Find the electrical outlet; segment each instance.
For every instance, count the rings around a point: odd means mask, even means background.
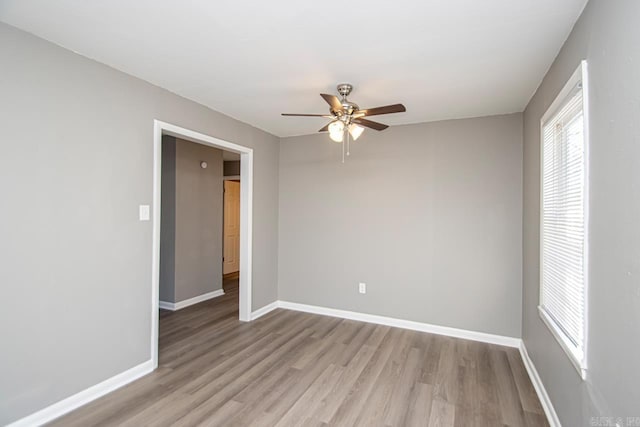
[[[363,282],[359,283],[359,293],[364,294],[366,294],[366,283],[361,283]]]

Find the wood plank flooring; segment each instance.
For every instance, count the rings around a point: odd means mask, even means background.
[[[176,312],[162,311],[160,315],[160,367],[154,372],[51,423],[60,426],[197,426],[513,426],[548,426],[544,414],[517,350],[498,346],[353,321],[278,309],[251,323],[238,322],[237,278],[225,282],[226,295]]]

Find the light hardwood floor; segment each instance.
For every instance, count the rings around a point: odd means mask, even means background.
[[[259,426],[499,426],[548,426],[517,350],[498,346],[370,324],[278,309],[251,323],[239,323],[237,281],[229,280],[225,285],[226,295],[176,312],[162,311],[160,317],[160,359],[157,371],[75,411],[52,424],[63,426],[123,425],[130,426],[156,425]]]

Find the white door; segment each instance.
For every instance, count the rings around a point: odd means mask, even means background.
[[[223,270],[223,274],[227,274],[239,271],[240,237],[240,182],[236,181],[224,180],[224,215]]]

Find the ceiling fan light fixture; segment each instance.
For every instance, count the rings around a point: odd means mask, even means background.
[[[343,122],[339,120],[337,120],[333,122],[328,126],[330,137],[333,141],[340,143],[343,142],[344,136],[344,129],[345,127]]]
[[[330,133],[330,138],[335,142],[339,143],[343,142],[344,137],[344,133],[342,132],[332,132],[334,133]]]
[[[353,140],[355,141],[361,136],[364,131],[364,127],[358,125],[354,123],[352,123],[348,128],[350,134]]]

